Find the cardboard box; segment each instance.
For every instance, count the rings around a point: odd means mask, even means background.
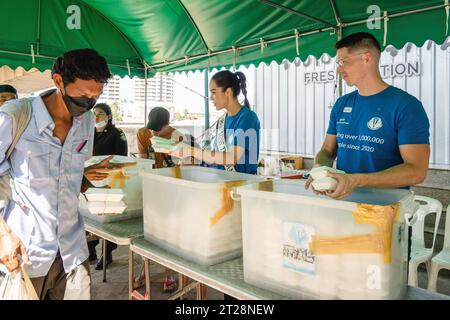
[[[293,167],[293,169],[298,170],[303,169],[303,157],[299,156],[281,156],[280,159],[282,161],[285,163],[292,163]]]

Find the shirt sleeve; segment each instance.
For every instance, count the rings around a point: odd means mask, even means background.
[[[139,129],[137,135],[137,145],[139,153],[140,154],[147,154],[148,152],[148,148],[150,145],[150,141],[149,137],[147,137],[145,133],[145,129]]]
[[[331,135],[335,135],[337,134],[336,121],[336,113],[338,102],[336,102],[332,109],[331,114],[330,112],[329,126],[328,124],[327,134]]]
[[[117,129],[115,146],[115,150],[114,154],[124,156],[128,156],[128,150],[127,139],[125,134],[121,129]]]
[[[95,128],[95,124],[94,126],[95,121],[93,117],[91,120],[92,124],[90,127],[88,142],[88,151],[86,154],[86,159],[84,160],[87,160],[91,158],[93,154],[94,144]]]
[[[428,117],[423,107],[422,103],[419,100],[415,99],[413,101],[405,105],[405,107],[401,109],[398,119],[398,145],[411,144],[429,144],[429,132],[430,126]]]
[[[1,136],[0,143],[0,175],[4,174],[4,173],[10,169],[9,161],[6,159],[6,153],[12,142],[12,120],[8,114],[0,112],[0,138]]]

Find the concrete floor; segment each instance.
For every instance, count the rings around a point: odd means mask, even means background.
[[[92,300],[128,300],[128,246],[119,246],[113,253],[113,263],[107,269],[107,282],[103,283],[103,272],[95,270],[95,263],[91,264],[92,296]],[[165,277],[165,268],[155,263],[151,263],[150,267],[151,277],[151,298],[155,300],[166,300],[171,294],[163,292],[163,284]],[[223,294],[209,287],[206,292],[206,298],[209,300],[223,300]],[[142,260],[136,253],[134,256],[134,271],[135,277],[140,273],[142,265]],[[184,299],[195,300],[195,290],[192,290]],[[97,254],[100,258],[100,244],[97,247]],[[145,285],[139,292],[143,293]]]

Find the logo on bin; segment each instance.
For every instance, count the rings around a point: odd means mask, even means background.
[[[315,257],[309,249],[309,243],[313,234],[315,234],[315,229],[311,226],[296,223],[286,222],[283,225],[283,266],[290,269],[298,272],[315,275]]]

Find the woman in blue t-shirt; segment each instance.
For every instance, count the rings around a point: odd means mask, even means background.
[[[209,84],[211,96],[210,98],[213,102],[217,110],[226,109],[225,114],[219,118],[217,122],[211,126],[206,135],[201,148],[193,147],[184,144],[170,155],[181,157],[192,156],[211,166],[216,166],[221,169],[245,173],[256,174],[259,154],[260,126],[259,120],[255,112],[250,109],[250,105],[247,98],[246,79],[245,75],[241,72],[233,72],[225,70],[217,73],[213,76]],[[241,92],[245,97],[243,105],[238,101],[238,97]]]

